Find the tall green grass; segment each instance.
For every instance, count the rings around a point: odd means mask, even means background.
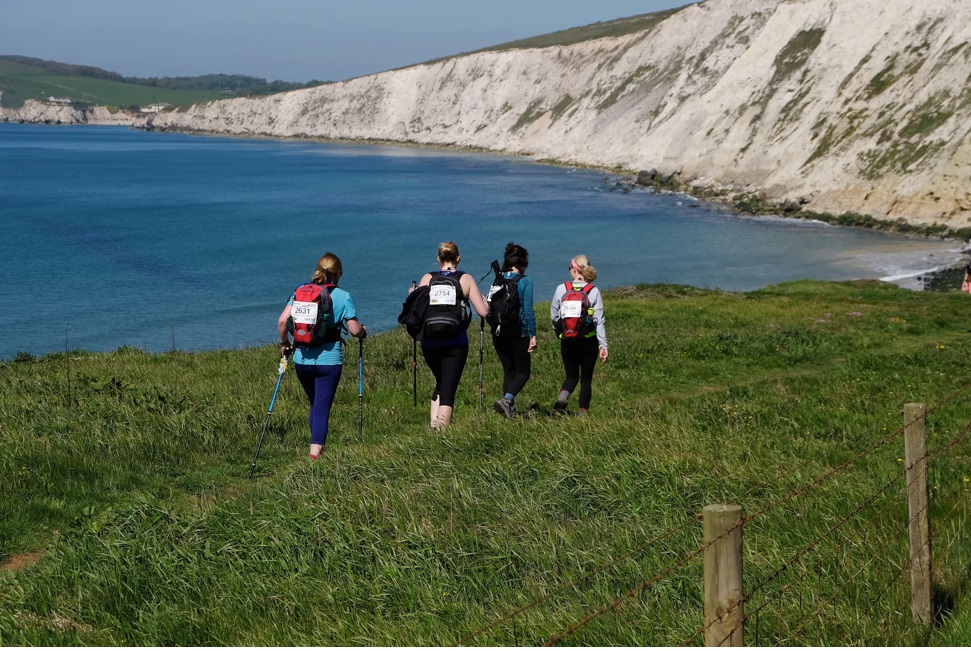
[[[24,554],[44,552],[36,563],[0,574],[0,642],[6,645],[530,645],[545,642],[603,608],[604,612],[562,639],[568,645],[670,645],[697,638],[703,620],[700,510],[709,503],[739,503],[752,519],[743,530],[748,644],[874,645],[969,642],[965,591],[971,554],[964,524],[970,446],[960,433],[971,420],[968,365],[971,300],[956,294],[917,293],[874,282],[823,283],[800,280],[741,295],[664,285],[623,288],[606,292],[610,359],[597,367],[590,416],[552,417],[550,409],[561,379],[557,341],[544,329],[533,362],[533,377],[516,401],[522,416],[508,422],[491,411],[502,377],[487,334],[485,338],[485,412],[479,415],[477,327],[469,331],[472,344],[452,427],[441,433],[427,429],[430,375],[419,357],[418,408],[412,405],[412,341],[400,330],[367,339],[365,346],[364,436],[358,443],[357,347],[349,348],[326,451],[318,463],[308,460],[307,402],[291,372],[285,376],[254,479],[246,478],[276,379],[275,348],[149,355],[129,348],[106,354],[73,352],[0,364],[0,559],[17,563]],[[902,404],[928,403],[936,580],[942,620],[929,638],[909,617],[906,504],[902,495]]]

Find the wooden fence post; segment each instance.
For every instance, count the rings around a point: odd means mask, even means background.
[[[705,633],[705,646],[743,646],[742,533],[741,520],[742,510],[740,506],[722,505],[710,505],[703,508],[703,527],[705,548],[704,559],[705,593],[704,599]]]
[[[930,538],[927,444],[925,423],[926,415],[926,405],[919,403],[909,403],[904,405],[905,458],[908,501],[910,557],[912,595],[912,610],[915,620],[925,625],[930,625],[932,617],[932,560]]]

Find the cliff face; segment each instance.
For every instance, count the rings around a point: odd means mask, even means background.
[[[60,124],[69,125],[86,124],[117,125],[143,127],[147,124],[147,116],[121,111],[113,113],[104,107],[98,106],[83,110],[77,109],[70,106],[51,104],[28,99],[21,108],[0,108],[0,120],[11,122],[23,122],[39,124]]]
[[[374,139],[432,145],[474,147],[586,165],[652,171],[698,186],[760,193],[772,201],[798,201],[813,211],[837,213],[852,211],[919,224],[941,223],[957,229],[971,225],[971,6],[962,0],[887,1],[883,0],[709,0],[683,9],[641,32],[566,46],[478,53],[271,97],[214,102],[154,117],[155,128],[250,136]]]

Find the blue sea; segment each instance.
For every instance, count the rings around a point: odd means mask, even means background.
[[[0,125],[0,359],[72,349],[107,351],[128,345],[151,351],[239,348],[276,342],[276,319],[293,287],[310,279],[319,255],[331,250],[342,258],[345,272],[341,285],[353,295],[361,321],[374,332],[393,328],[410,282],[435,267],[438,242],[454,240],[461,249],[461,268],[480,279],[510,240],[527,247],[538,301],[549,300],[575,254],[585,253],[599,270],[598,286],[609,287],[639,283],[671,283],[744,291],[795,278],[831,279],[879,278],[918,288],[914,277],[959,261],[962,245],[787,219],[743,217],[686,195],[624,189],[617,178],[597,171],[540,165],[523,158],[404,147],[225,138],[146,132],[119,127]]]

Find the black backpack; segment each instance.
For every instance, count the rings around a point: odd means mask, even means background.
[[[423,331],[427,311],[429,303],[429,286],[419,286],[410,292],[403,304],[401,312],[398,317],[398,323],[405,326],[408,333],[413,339],[420,339]]]
[[[459,279],[464,273],[459,271],[450,273],[432,272],[428,288],[428,306],[426,310],[423,331],[424,337],[444,339],[454,336],[467,329],[471,320],[470,309]]]
[[[513,338],[521,336],[522,328],[520,317],[521,301],[518,290],[518,281],[524,274],[516,273],[510,278],[506,278],[500,273],[496,277],[487,298],[490,308],[489,314],[486,318],[492,329],[493,336],[499,338]]]

